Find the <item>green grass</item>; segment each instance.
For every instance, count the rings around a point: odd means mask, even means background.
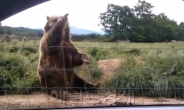
[[[96,82],[103,79],[103,86],[116,89],[119,88],[133,89],[135,91],[135,95],[143,95],[148,96],[177,97],[183,98],[184,90],[184,42],[166,43],[117,43],[83,42],[73,42],[79,51],[86,53],[89,57],[91,62],[88,66],[76,68],[77,74],[79,74],[84,78],[92,82]],[[25,93],[25,88],[39,87],[38,78],[36,72],[37,65],[38,61],[38,48],[39,42],[31,41],[29,42],[6,43],[0,44],[0,86],[8,88],[6,91],[10,91],[12,90],[18,93]],[[100,70],[97,64],[99,60],[111,59],[112,58],[125,58],[126,62],[122,63],[120,67],[116,70],[114,75],[108,80],[102,78],[104,74]],[[145,64],[143,65],[138,64],[134,59],[134,57],[140,57]],[[1,87],[0,91],[5,91],[5,89]],[[122,93],[122,90],[117,91]],[[4,92],[0,92],[2,94]]]

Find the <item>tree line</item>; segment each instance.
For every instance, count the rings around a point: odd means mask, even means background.
[[[16,27],[2,26],[0,22],[0,34],[17,35],[15,36],[23,37],[27,36],[28,37],[42,37],[43,35],[43,30],[39,29],[33,29],[22,27]],[[77,41],[103,41],[105,38],[106,37],[99,34],[93,33],[90,34],[78,35],[72,34],[72,40]]]
[[[16,27],[2,26],[0,30],[1,30],[0,33],[1,34],[6,34],[13,35],[22,36],[37,37],[41,37],[43,34],[43,30],[39,29],[31,29],[23,27]]]
[[[177,24],[177,22],[172,19],[168,18],[164,13],[161,13],[157,15],[152,12],[152,11],[154,7],[151,3],[149,3],[144,0],[138,0],[138,3],[132,8],[131,8],[127,6],[121,6],[112,4],[108,4],[106,12],[102,13],[100,13],[100,25],[102,25],[107,37],[108,37],[110,41],[121,40],[129,40],[132,42],[162,42],[174,40],[184,40],[184,22]]]
[[[17,35],[15,36],[26,37],[24,36],[31,37],[42,37],[43,35],[43,30],[39,29],[33,29],[22,27],[16,27],[2,26],[0,22],[0,34]],[[81,34],[83,35],[72,34],[72,40],[77,41],[94,41],[92,40],[96,41],[98,40],[102,41],[102,37],[104,39],[106,39],[106,37],[99,34],[93,33],[89,34]]]

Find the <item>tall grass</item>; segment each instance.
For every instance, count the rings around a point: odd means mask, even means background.
[[[121,88],[134,90],[135,94],[135,95],[154,96],[173,97],[177,96],[182,98],[184,97],[183,92],[184,94],[184,70],[183,66],[184,62],[184,57],[175,57],[165,58],[157,57],[153,58],[147,59],[147,64],[143,66],[141,65],[137,65],[137,63],[131,58],[130,57],[126,63],[121,65],[121,67],[117,70],[115,75],[113,77],[108,83],[107,81],[107,87],[117,88]],[[117,92],[123,92],[123,89],[122,89]]]
[[[184,90],[184,47],[182,46],[184,43],[168,43],[155,43],[151,44],[137,43],[116,43],[82,42],[73,42],[81,52],[87,53],[90,59],[90,64],[84,67],[80,67],[76,68],[78,74],[79,74],[84,78],[93,82],[96,82],[100,80],[106,80],[101,77],[106,74],[102,72],[97,65],[99,60],[102,60],[114,58],[125,58],[126,62],[122,63],[120,67],[116,70],[114,75],[110,79],[103,81],[105,86],[116,89],[119,88],[124,88],[117,91],[119,92],[123,92],[123,89],[133,89],[136,95],[154,96],[171,97],[178,97],[183,98]],[[16,91],[18,93],[25,93],[27,89],[34,87],[39,87],[38,78],[36,73],[36,69],[38,61],[38,42],[22,42],[6,44],[0,44],[0,93],[4,95],[4,92],[12,91]],[[135,61],[134,57],[139,57],[143,59],[144,65],[140,65],[137,61]]]

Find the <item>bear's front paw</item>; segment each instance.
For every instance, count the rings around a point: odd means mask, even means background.
[[[82,59],[83,63],[88,64],[90,63],[88,58],[86,54],[82,54]]]
[[[62,19],[58,19],[57,22],[60,23],[61,23]]]

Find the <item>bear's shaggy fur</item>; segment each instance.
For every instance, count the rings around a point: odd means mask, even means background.
[[[55,88],[60,88],[60,89],[69,91],[70,90],[75,90],[80,91],[78,90],[86,91],[86,89],[89,93],[92,89],[96,93],[100,85],[100,83],[99,83],[95,85],[88,82],[83,79],[76,74],[75,75],[74,69],[76,66],[80,66],[85,63],[89,63],[89,61],[86,55],[78,52],[78,51],[72,43],[71,44],[70,37],[71,37],[70,32],[69,23],[67,18],[68,14],[64,15],[66,16],[56,16],[48,17],[47,15],[47,22],[44,28],[44,34],[40,42],[39,51],[39,60],[37,74],[38,72],[40,82],[42,89],[46,90],[46,92],[50,94],[51,90],[59,90]]]

